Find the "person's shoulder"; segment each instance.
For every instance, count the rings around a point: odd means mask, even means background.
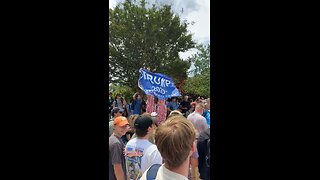
[[[112,147],[117,145],[121,145],[121,143],[117,137],[116,137],[112,134],[109,138],[109,148],[111,146]]]
[[[152,151],[150,152],[158,151],[159,153],[159,151],[156,145],[151,143],[151,142],[149,143],[151,144],[148,148],[148,150]]]
[[[138,138],[134,138],[130,139],[127,143],[126,146],[130,146],[136,143],[137,139]]]
[[[202,115],[198,113],[194,113],[197,119],[204,119],[206,118]]]
[[[109,138],[109,150],[116,142],[116,140],[112,134]]]
[[[109,145],[111,141],[113,143],[118,141],[115,141],[118,139],[112,134],[109,138]]]

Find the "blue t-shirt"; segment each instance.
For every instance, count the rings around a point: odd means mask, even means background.
[[[167,107],[172,110],[177,110],[179,108],[179,104],[176,102],[171,101],[171,102],[168,103]]]
[[[203,115],[205,118],[207,122],[208,126],[210,126],[210,112],[211,111],[205,110],[203,114]]]
[[[134,100],[132,104],[132,107],[131,107],[133,111],[133,114],[139,114],[140,116],[141,112],[142,100]]]

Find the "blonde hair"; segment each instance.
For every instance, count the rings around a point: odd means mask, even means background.
[[[182,113],[180,111],[176,110],[172,111],[171,111],[168,117],[169,118],[176,115],[182,115]]]
[[[203,110],[205,108],[205,104],[202,102],[198,103],[197,102],[195,109],[198,110]]]
[[[187,120],[184,116],[179,115],[175,115],[167,119],[162,125],[157,128],[155,135],[155,143],[163,158],[165,163],[169,168],[173,168],[178,167],[189,157],[192,146],[196,138],[195,128],[191,122]]]

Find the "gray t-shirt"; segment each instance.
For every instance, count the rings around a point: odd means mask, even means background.
[[[116,180],[113,164],[115,164],[120,163],[122,166],[124,174],[124,177],[126,177],[125,159],[124,152],[125,145],[123,143],[120,138],[116,137],[113,133],[109,138],[109,180]]]

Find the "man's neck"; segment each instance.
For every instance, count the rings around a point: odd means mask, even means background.
[[[197,111],[193,111],[201,115],[202,113],[203,112],[199,111],[195,110]]]
[[[147,135],[143,137],[138,137],[137,135],[137,139],[146,140],[150,139],[149,138],[149,134],[147,134]]]
[[[173,168],[169,168],[165,165],[167,164],[164,164],[165,167],[171,171],[186,177],[188,177],[189,170],[190,164],[189,159],[191,158],[187,158],[187,160],[183,162],[183,164],[178,167]]]

